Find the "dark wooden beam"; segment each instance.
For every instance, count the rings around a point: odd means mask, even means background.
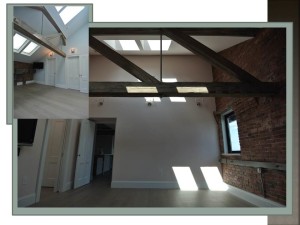
[[[257,33],[262,29],[260,28],[178,28],[179,30],[187,35],[191,35],[210,36],[238,36],[243,37],[241,36],[250,37],[255,37]],[[124,27],[122,28],[90,28],[89,31],[90,35],[160,35],[161,31],[161,28],[129,28]]]
[[[142,82],[89,82],[89,96],[92,97],[177,97],[175,96],[184,97],[250,97],[271,96],[275,96],[279,94],[280,87],[282,87],[282,84],[276,83],[262,82],[258,85],[248,84],[250,83],[234,82],[187,82],[165,83],[149,84]],[[141,88],[137,91],[130,92],[128,88],[137,88]],[[196,91],[187,91],[187,88],[192,88]],[[153,89],[156,88],[157,92],[153,94]]]
[[[180,29],[163,29],[163,34],[167,36],[176,42],[192,52],[197,55],[201,56],[205,60],[212,64],[212,65],[225,71],[239,80],[243,82],[255,83],[259,83],[260,81],[249,73],[230,61],[225,58],[204,45],[199,42],[193,38],[186,34],[181,32]]]
[[[39,34],[35,31],[29,26],[25,23],[15,18],[13,22],[14,28],[17,31],[26,37],[39,44],[42,45],[52,51],[63,57],[66,57],[66,54],[55,46],[40,34]]]
[[[147,83],[157,83],[161,82],[159,81],[148,73],[127,59],[97,39],[90,35],[89,38],[89,46],[122,68],[126,71],[134,76],[140,80]]]
[[[46,17],[56,30],[59,34],[60,33],[62,41],[64,46],[66,46],[66,38],[63,32],[59,27],[55,21],[47,10],[44,6],[30,6],[30,8],[41,11]]]

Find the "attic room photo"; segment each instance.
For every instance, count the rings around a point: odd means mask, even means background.
[[[88,118],[88,34],[89,6],[81,5],[46,5],[42,6],[38,5],[26,6],[14,6],[13,13],[13,50],[14,56],[13,69],[14,89],[13,87],[14,105],[14,118]]]
[[[18,207],[29,207],[33,210],[37,207],[98,207],[101,214],[101,207],[115,208],[150,207],[179,209],[202,208],[212,207],[245,209],[245,213],[263,207],[284,209],[287,204],[286,145],[286,28],[197,28],[165,29],[145,28],[100,28],[91,26],[89,30],[89,119],[40,119],[32,121],[18,120],[18,198]],[[29,133],[31,137],[22,138]]]

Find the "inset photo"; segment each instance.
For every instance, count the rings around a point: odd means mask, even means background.
[[[13,118],[88,118],[88,84],[89,80],[88,61],[88,24],[91,7],[87,5],[27,5],[17,6],[13,6],[13,29],[12,33],[13,49],[13,75]]]

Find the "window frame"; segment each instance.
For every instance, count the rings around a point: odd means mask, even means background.
[[[241,149],[239,150],[233,150],[231,144],[230,130],[229,127],[228,118],[234,115],[236,121],[236,116],[234,111],[233,110],[229,110],[227,111],[221,115],[222,129],[223,142],[224,150],[224,154],[241,154]]]

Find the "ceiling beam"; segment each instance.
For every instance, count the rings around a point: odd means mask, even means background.
[[[150,83],[157,83],[161,82],[159,81],[151,75],[121,55],[97,39],[90,35],[89,38],[89,46],[104,56],[108,59],[122,68],[126,71],[134,76],[143,82]]]
[[[187,34],[185,35],[189,35],[212,36],[228,36],[251,37],[255,37],[257,34],[262,28],[178,28],[181,32]],[[99,35],[160,35],[161,31],[161,28],[126,28],[122,27],[124,28],[89,28],[90,35],[94,35],[92,36]]]
[[[44,37],[40,34],[39,34],[29,26],[27,24],[16,18],[14,18],[13,25],[14,25],[14,29],[26,37],[39,44],[42,45],[52,51],[63,57],[66,57],[66,54],[55,46]]]
[[[212,65],[225,71],[239,80],[243,82],[256,83],[256,84],[260,82],[259,80],[238,66],[204,45],[188,35],[180,31],[180,29],[163,29],[163,34],[167,36],[174,41],[181,45],[195,54],[201,56],[205,60],[212,64]]]
[[[66,38],[63,32],[59,27],[55,21],[47,10],[44,6],[30,6],[30,8],[41,11],[46,17],[56,30],[59,34],[60,33],[62,41],[64,46],[66,46]]]
[[[183,97],[251,97],[274,96],[279,95],[282,84],[278,83],[262,82],[258,85],[248,84],[250,83],[234,82],[185,82],[165,83],[149,84],[141,82],[89,82],[89,96],[92,97],[178,97],[176,96]]]

